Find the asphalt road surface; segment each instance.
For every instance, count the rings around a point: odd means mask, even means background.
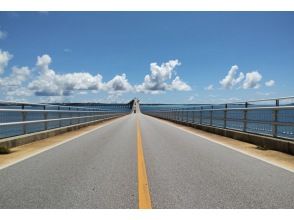
[[[120,118],[101,128],[49,150],[8,167],[0,170],[0,208],[138,208],[138,182],[137,133],[136,120],[140,121],[143,148],[150,194],[152,204],[152,208],[294,208],[294,174],[289,171],[277,167],[186,132],[152,117],[137,113]]]

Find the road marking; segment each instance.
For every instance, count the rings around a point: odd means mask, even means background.
[[[120,120],[121,120],[127,116],[129,116],[127,115],[125,116],[123,116],[110,121],[107,121],[103,124],[98,127],[92,129],[83,133],[68,139],[60,142],[56,144],[50,145],[47,147],[39,151],[33,153],[27,156],[21,158],[10,163],[8,163],[4,165],[0,166],[0,170],[4,169],[18,163],[42,153],[49,150],[66,143],[78,138],[84,135],[86,135],[99,129],[109,125]],[[42,141],[41,139],[40,141]]]
[[[144,115],[155,120],[157,120],[156,119],[162,123],[171,126],[198,137],[201,138],[205,139],[209,141],[220,145],[230,149],[246,155],[251,157],[262,161],[269,164],[283,169],[291,172],[294,173],[294,170],[273,161],[266,159],[262,158],[261,156],[257,156],[253,154],[249,153],[244,150],[242,150],[235,148],[232,146],[219,141],[214,140],[203,135],[194,133],[194,132],[187,130],[187,128],[183,127],[178,127],[181,126],[177,124],[173,124],[174,122],[167,121],[163,119],[156,118],[148,115]]]
[[[137,142],[138,170],[138,193],[139,205],[139,209],[151,209],[152,207],[150,194],[149,190],[148,181],[143,151],[142,140],[140,124],[139,120],[137,115],[136,119],[137,125]]]

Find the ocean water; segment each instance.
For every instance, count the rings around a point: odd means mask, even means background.
[[[92,109],[96,111],[100,111],[99,116],[95,116],[95,118],[74,119],[61,121],[55,121],[47,122],[47,129],[51,129],[86,122],[93,120],[97,120],[105,117],[105,114],[114,113],[129,112],[130,110],[129,105],[123,105],[117,106],[113,104],[105,104],[101,106],[81,106],[84,108],[88,108]],[[24,134],[25,133],[31,133],[39,131],[45,130],[46,126],[44,122],[31,124],[23,125],[10,125],[0,126],[0,139]],[[89,116],[98,115],[98,113],[93,112],[89,112],[77,113],[73,111],[83,111],[83,109],[76,106],[63,106],[59,109],[61,110],[71,111],[67,112],[47,112],[47,119],[51,119],[66,118],[84,116]],[[23,116],[21,112],[6,112],[0,111],[0,123],[17,122],[23,121]],[[44,112],[27,112],[25,120],[27,121],[42,120],[46,120]],[[25,109],[42,110],[45,108],[42,106],[25,106]],[[21,106],[0,106],[0,109],[21,109]],[[58,106],[46,106],[46,110],[58,110]],[[85,111],[89,111],[89,109],[84,109]]]
[[[273,120],[273,114],[272,110],[250,110],[250,106],[248,109],[247,118],[246,132],[254,133],[272,136],[273,131],[273,127],[271,123]],[[277,125],[277,136],[283,138],[290,139],[294,139],[294,110],[279,110],[277,116],[277,122],[288,123],[291,125]],[[45,130],[45,123],[43,123],[29,124],[24,127],[23,125],[4,126],[0,126],[0,138],[4,138],[23,134],[25,129],[26,133],[30,133]],[[82,110],[77,107],[89,108],[107,112],[126,112],[130,111],[130,106],[126,105],[104,104],[105,105],[89,106],[64,106],[60,107],[60,110]],[[199,110],[201,105],[160,105],[148,105],[140,104],[141,111],[146,113],[154,111],[175,109],[184,110]],[[244,113],[240,110],[236,110],[227,112],[227,128],[244,131]],[[0,112],[0,123],[23,121],[22,114],[18,112]],[[90,119],[72,119],[74,120],[62,121],[53,121],[47,123],[47,129],[51,129],[89,121]],[[188,112],[180,112],[180,115],[176,115],[182,120],[191,123],[200,124],[200,113],[196,111],[194,113],[190,111]],[[224,127],[224,111],[214,111],[213,114],[212,126],[220,127]],[[71,112],[67,113],[51,112],[47,114],[47,119],[74,117],[79,117],[79,113]],[[30,121],[37,120],[41,120],[45,119],[43,113],[35,113],[27,113],[26,120]],[[210,125],[210,112],[202,112],[202,124]],[[21,109],[21,106],[0,106],[0,109]],[[25,109],[43,109],[43,106],[25,106]],[[58,110],[58,106],[47,106],[46,109],[51,110]],[[229,108],[243,108],[244,105],[230,105]],[[203,109],[211,109],[211,105],[203,106]],[[214,109],[223,108],[223,105],[214,106]],[[260,107],[263,105],[255,105],[251,107]],[[95,119],[103,118],[103,114],[99,117]],[[91,113],[85,113],[83,115],[90,115]]]
[[[226,128],[264,135],[272,136],[274,127],[273,128],[272,122],[274,118],[272,110],[250,110],[249,106],[247,114],[247,124],[244,123],[244,111],[240,110],[232,110],[227,112],[227,117]],[[151,113],[154,111],[161,111],[173,109],[177,109],[180,113],[175,113],[171,116],[175,119],[187,122],[196,124],[200,124],[200,116],[201,116],[199,111],[192,111],[195,110],[200,110],[199,105],[141,105],[141,111],[144,113]],[[282,124],[276,126],[277,132],[277,136],[281,138],[290,139],[294,139],[294,109],[289,110],[279,110],[277,113],[277,122]],[[224,118],[225,114],[224,111],[213,111],[212,116],[212,121],[211,118],[210,111],[202,111],[202,124],[210,125],[223,128],[224,126]],[[245,106],[235,105],[235,108],[242,108]],[[211,109],[211,105],[206,107],[203,107],[203,109]],[[219,107],[213,107],[215,109],[224,107],[223,106]],[[262,107],[256,105],[254,107]],[[190,111],[184,111],[186,110],[192,110]]]

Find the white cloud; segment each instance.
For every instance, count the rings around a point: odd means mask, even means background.
[[[46,97],[46,100],[55,101],[54,96],[66,96],[68,97],[74,94],[84,94],[88,91],[95,93],[102,91],[109,93],[109,99],[106,101],[117,99],[125,92],[145,92],[153,94],[158,94],[173,90],[180,91],[188,91],[192,89],[186,82],[182,81],[178,75],[174,71],[175,67],[181,65],[178,60],[171,60],[158,66],[155,62],[150,64],[150,74],[146,75],[142,84],[133,86],[128,82],[127,75],[124,73],[116,75],[110,80],[106,82],[103,82],[103,77],[99,74],[93,75],[87,72],[76,72],[60,74],[51,68],[52,58],[47,54],[37,57],[36,68],[31,69],[26,66],[21,67],[13,66],[10,75],[0,79],[1,90],[6,93],[7,96],[28,96],[33,95]],[[9,52],[0,50],[0,73],[3,73],[9,61],[13,57]],[[28,80],[32,71],[38,72],[38,76],[31,81]],[[13,91],[12,88],[16,86],[23,89],[17,91]]]
[[[126,78],[126,74],[123,73],[122,75],[117,75],[111,80],[107,82],[105,86],[105,90],[116,91],[130,91],[134,88],[129,84],[127,77]]]
[[[191,89],[191,87],[187,84],[181,80],[179,76],[176,76],[174,80],[173,80],[171,84],[171,85],[167,88],[171,90],[184,91],[190,91]]]
[[[252,72],[246,73],[246,76],[244,81],[242,85],[242,88],[246,89],[250,88],[254,88],[256,89],[260,87],[259,81],[260,82],[262,78],[262,75],[256,71],[254,71]]]
[[[7,97],[15,97],[13,96],[22,97],[27,97],[32,95],[32,91],[31,91],[28,89],[24,87],[19,87],[16,89],[10,90],[6,92]]]
[[[65,102],[69,103],[71,102],[70,97],[66,96],[67,97],[63,96],[49,96],[45,97],[40,97],[40,102],[43,103],[61,103]]]
[[[69,73],[61,75],[60,74],[56,74],[54,70],[50,69],[49,66],[51,64],[52,60],[49,55],[45,54],[37,57],[37,61],[36,66],[38,67],[40,75],[37,78],[37,79],[28,84],[29,89],[33,90],[37,96],[65,96],[70,95],[73,90],[91,90],[100,89],[102,85],[102,76],[99,74],[93,76],[89,73],[85,72],[73,73]]]
[[[50,56],[46,54],[42,56],[38,56],[36,66],[38,67],[40,75],[39,74],[38,78],[29,84],[29,88],[34,91],[37,96],[66,96],[70,95],[73,91],[80,90],[92,90],[115,91],[132,91],[132,86],[129,84],[125,74],[120,75],[116,75],[113,79],[105,83],[102,80],[102,75],[98,74],[94,76],[87,72],[78,72],[74,73],[58,74],[53,70],[49,68],[50,63],[51,65],[52,60]]]
[[[237,65],[233,65],[224,79],[223,79],[219,82],[223,88],[228,89],[230,89],[239,83],[244,79],[244,74],[241,72],[237,78],[235,77],[238,70],[238,66]]]
[[[12,69],[12,73],[8,76],[1,79],[0,77],[0,85],[4,87],[17,87],[21,86],[24,81],[28,79],[26,78],[30,75],[31,71],[28,67],[21,67],[13,66]],[[4,89],[5,91],[5,88]]]
[[[172,76],[174,72],[175,67],[181,65],[181,64],[177,59],[175,60],[171,60],[165,63],[162,63],[160,66],[156,63],[151,63],[150,66],[150,74],[146,75],[142,84],[138,85],[135,86],[136,91],[141,92],[156,94],[169,90],[187,91],[191,89],[189,85],[181,80],[179,76],[177,76],[172,80]],[[171,79],[172,81],[170,82]]]
[[[8,78],[7,76],[6,82],[7,80],[6,85],[13,86],[20,86],[27,78],[30,75],[31,71],[28,67],[24,66],[25,67],[21,67],[13,66],[12,69],[12,73]]]
[[[270,80],[266,82],[265,81],[265,85],[268,87],[270,87],[274,86],[275,82],[274,80]]]
[[[236,77],[237,71],[238,71],[238,67],[239,66],[235,65],[233,66],[232,66],[227,75],[219,82],[222,86],[223,88],[230,89],[234,87],[235,86],[240,85],[239,88],[247,89],[251,89],[252,88],[256,89],[260,87],[260,81],[262,80],[262,76],[258,71],[254,71],[246,73],[245,75],[241,72],[240,72],[238,77]],[[270,84],[273,82],[266,82]]]
[[[214,86],[211,84],[206,87],[203,89],[210,91],[214,89]]]
[[[13,57],[14,56],[7,51],[2,51],[0,48],[0,75],[3,74],[5,69],[8,64],[8,63]]]
[[[7,32],[0,30],[0,40],[5,39],[7,36]]]

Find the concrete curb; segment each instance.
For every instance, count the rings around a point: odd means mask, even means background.
[[[251,143],[266,149],[274,150],[286,153],[292,155],[294,155],[294,143],[293,141],[276,138],[269,137],[261,135],[239,131],[229,129],[225,129],[206,125],[190,124],[192,123],[183,122],[175,120],[167,119],[160,117],[156,117],[158,118],[187,126],[219,135],[246,142]],[[151,116],[154,117],[156,116]]]
[[[83,123],[64,127],[52,129],[49,130],[32,133],[18,136],[7,138],[0,140],[0,147],[12,148],[18,146],[26,144],[40,140],[51,137],[71,131],[81,129],[79,128],[85,127],[91,125],[98,124],[105,121],[121,117],[126,115],[124,113],[123,115],[111,117]]]

